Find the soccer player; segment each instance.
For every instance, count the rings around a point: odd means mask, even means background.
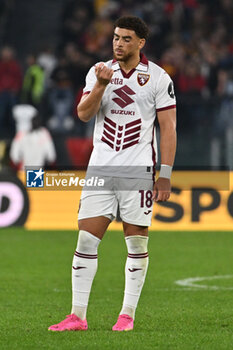
[[[127,331],[133,329],[135,312],[146,276],[148,264],[148,227],[151,223],[153,201],[167,201],[170,195],[170,178],[176,150],[176,105],[173,84],[167,73],[157,65],[149,61],[141,52],[149,32],[146,25],[140,18],[132,16],[125,16],[118,19],[114,26],[113,47],[114,59],[107,62],[97,64],[91,68],[86,78],[86,84],[82,98],[78,106],[78,115],[81,120],[87,122],[96,115],[94,135],[94,148],[89,163],[88,172],[95,171],[105,178],[109,186],[102,191],[91,191],[83,190],[81,198],[79,214],[79,234],[77,248],[73,259],[72,272],[72,290],[73,294],[71,315],[61,322],[48,328],[54,331],[77,330],[84,330],[88,328],[86,317],[89,296],[93,280],[97,270],[97,249],[110,223],[116,216],[118,205],[123,223],[123,227],[128,253],[125,268],[125,287],[123,304],[117,321],[111,330],[116,331]],[[161,166],[159,178],[154,182],[153,173],[156,158],[154,121],[157,116],[160,128],[160,142]],[[128,182],[132,182],[133,190],[127,189]]]

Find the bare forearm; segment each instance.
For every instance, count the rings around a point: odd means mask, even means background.
[[[160,146],[161,160],[161,164],[165,164],[168,165],[173,166],[175,157],[176,149],[176,130],[173,128],[162,128],[160,131]]]
[[[176,110],[177,109],[174,108],[170,109],[158,112],[157,116],[158,118],[160,129],[160,146],[161,160],[161,164],[163,164],[173,166],[176,150]]]
[[[90,93],[90,94],[80,101],[79,105],[77,107],[77,112],[79,117],[82,121],[87,122],[94,116],[96,115],[100,107],[102,97],[104,93],[106,86],[102,85],[100,85],[97,81],[93,89]]]

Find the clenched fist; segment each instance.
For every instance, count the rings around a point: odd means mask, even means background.
[[[111,79],[114,72],[113,70],[109,68],[102,62],[95,66],[95,73],[98,81],[100,85],[102,85],[107,86],[109,83]]]

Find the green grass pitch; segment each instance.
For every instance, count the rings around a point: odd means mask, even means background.
[[[46,331],[49,326],[60,321],[70,312],[71,290],[71,264],[74,251],[76,247],[77,233],[69,231],[28,231],[21,229],[12,228],[0,230],[0,249],[1,253],[0,276],[0,350],[6,350],[40,350],[44,349],[69,350],[121,349],[130,350],[177,350],[201,349],[206,350],[233,350],[233,277],[197,282],[208,286],[217,285],[216,289],[179,286],[174,281],[192,277],[233,275],[233,232],[150,232],[149,248],[150,262],[146,281],[136,314],[135,329],[131,332],[114,333],[110,330],[116,320],[121,307],[124,285],[124,266],[127,253],[122,232],[108,232],[101,243],[99,250],[99,266],[92,290],[87,317],[89,330],[85,332],[67,332],[59,333]]]

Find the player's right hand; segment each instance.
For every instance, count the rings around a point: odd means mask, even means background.
[[[111,79],[114,72],[112,69],[109,68],[102,62],[95,66],[95,73],[98,81],[100,85],[102,85],[107,86],[109,83]]]

